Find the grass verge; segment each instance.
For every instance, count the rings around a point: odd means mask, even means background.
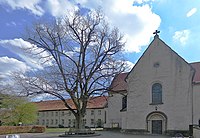
[[[51,132],[62,132],[62,133],[69,130],[69,128],[46,128],[46,131],[44,131],[48,133]]]

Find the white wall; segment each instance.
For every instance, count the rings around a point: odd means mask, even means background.
[[[200,83],[196,84],[194,84],[193,87],[193,116],[194,116],[193,120],[193,124],[198,124],[198,122],[200,119]]]
[[[68,110],[64,110],[60,111],[45,111],[39,112],[38,121],[39,121],[38,124],[41,125],[45,125],[49,127],[58,127],[59,124],[63,125],[65,127],[73,127],[74,125],[75,118],[73,114]],[[106,110],[104,107],[103,109],[88,109],[86,111],[86,116],[83,118],[86,119],[86,123],[85,126],[92,127],[97,127],[98,118],[99,119],[101,119],[103,126],[105,122],[105,115]],[[94,112],[94,114],[91,114],[91,111],[93,110]],[[94,121],[93,125],[91,121],[93,119]],[[69,122],[70,120],[71,124],[69,126]],[[47,119],[48,121],[50,123],[47,123]],[[43,120],[45,121],[43,124]],[[53,124],[52,122],[53,119]],[[57,119],[57,124],[56,122]],[[63,123],[64,121],[64,125]]]
[[[134,70],[129,74],[127,82],[128,82],[128,97],[127,120],[127,127],[122,129],[147,129],[147,125],[146,120],[147,115],[156,110],[163,113],[167,116],[167,130],[188,130],[189,126],[192,122],[191,107],[192,97],[191,93],[192,91],[192,87],[191,82],[193,73],[190,66],[179,57],[168,47],[159,39],[156,38],[151,44],[147,51],[135,66]],[[151,105],[152,100],[151,91],[152,85],[157,82],[162,84],[162,90],[163,94],[162,96],[163,104],[157,105]],[[159,63],[159,67],[155,68],[153,63]]]
[[[120,129],[122,124],[122,119],[120,110],[122,109],[122,100],[123,94],[125,94],[127,93],[122,92],[122,94],[118,93],[112,94],[112,96],[109,96],[108,101],[108,111],[107,116],[108,114],[107,120],[106,127],[111,128],[113,127],[113,124],[119,124]]]

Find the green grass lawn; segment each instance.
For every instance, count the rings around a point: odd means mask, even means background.
[[[62,133],[69,130],[69,128],[46,128],[46,131],[44,132],[62,132]]]

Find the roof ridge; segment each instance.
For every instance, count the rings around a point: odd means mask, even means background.
[[[200,63],[200,61],[197,61],[193,62],[188,63],[190,64],[195,64]]]

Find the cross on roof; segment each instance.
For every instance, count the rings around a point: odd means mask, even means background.
[[[154,32],[152,33],[155,34],[156,37],[160,36],[157,34],[161,32],[157,30]]]

